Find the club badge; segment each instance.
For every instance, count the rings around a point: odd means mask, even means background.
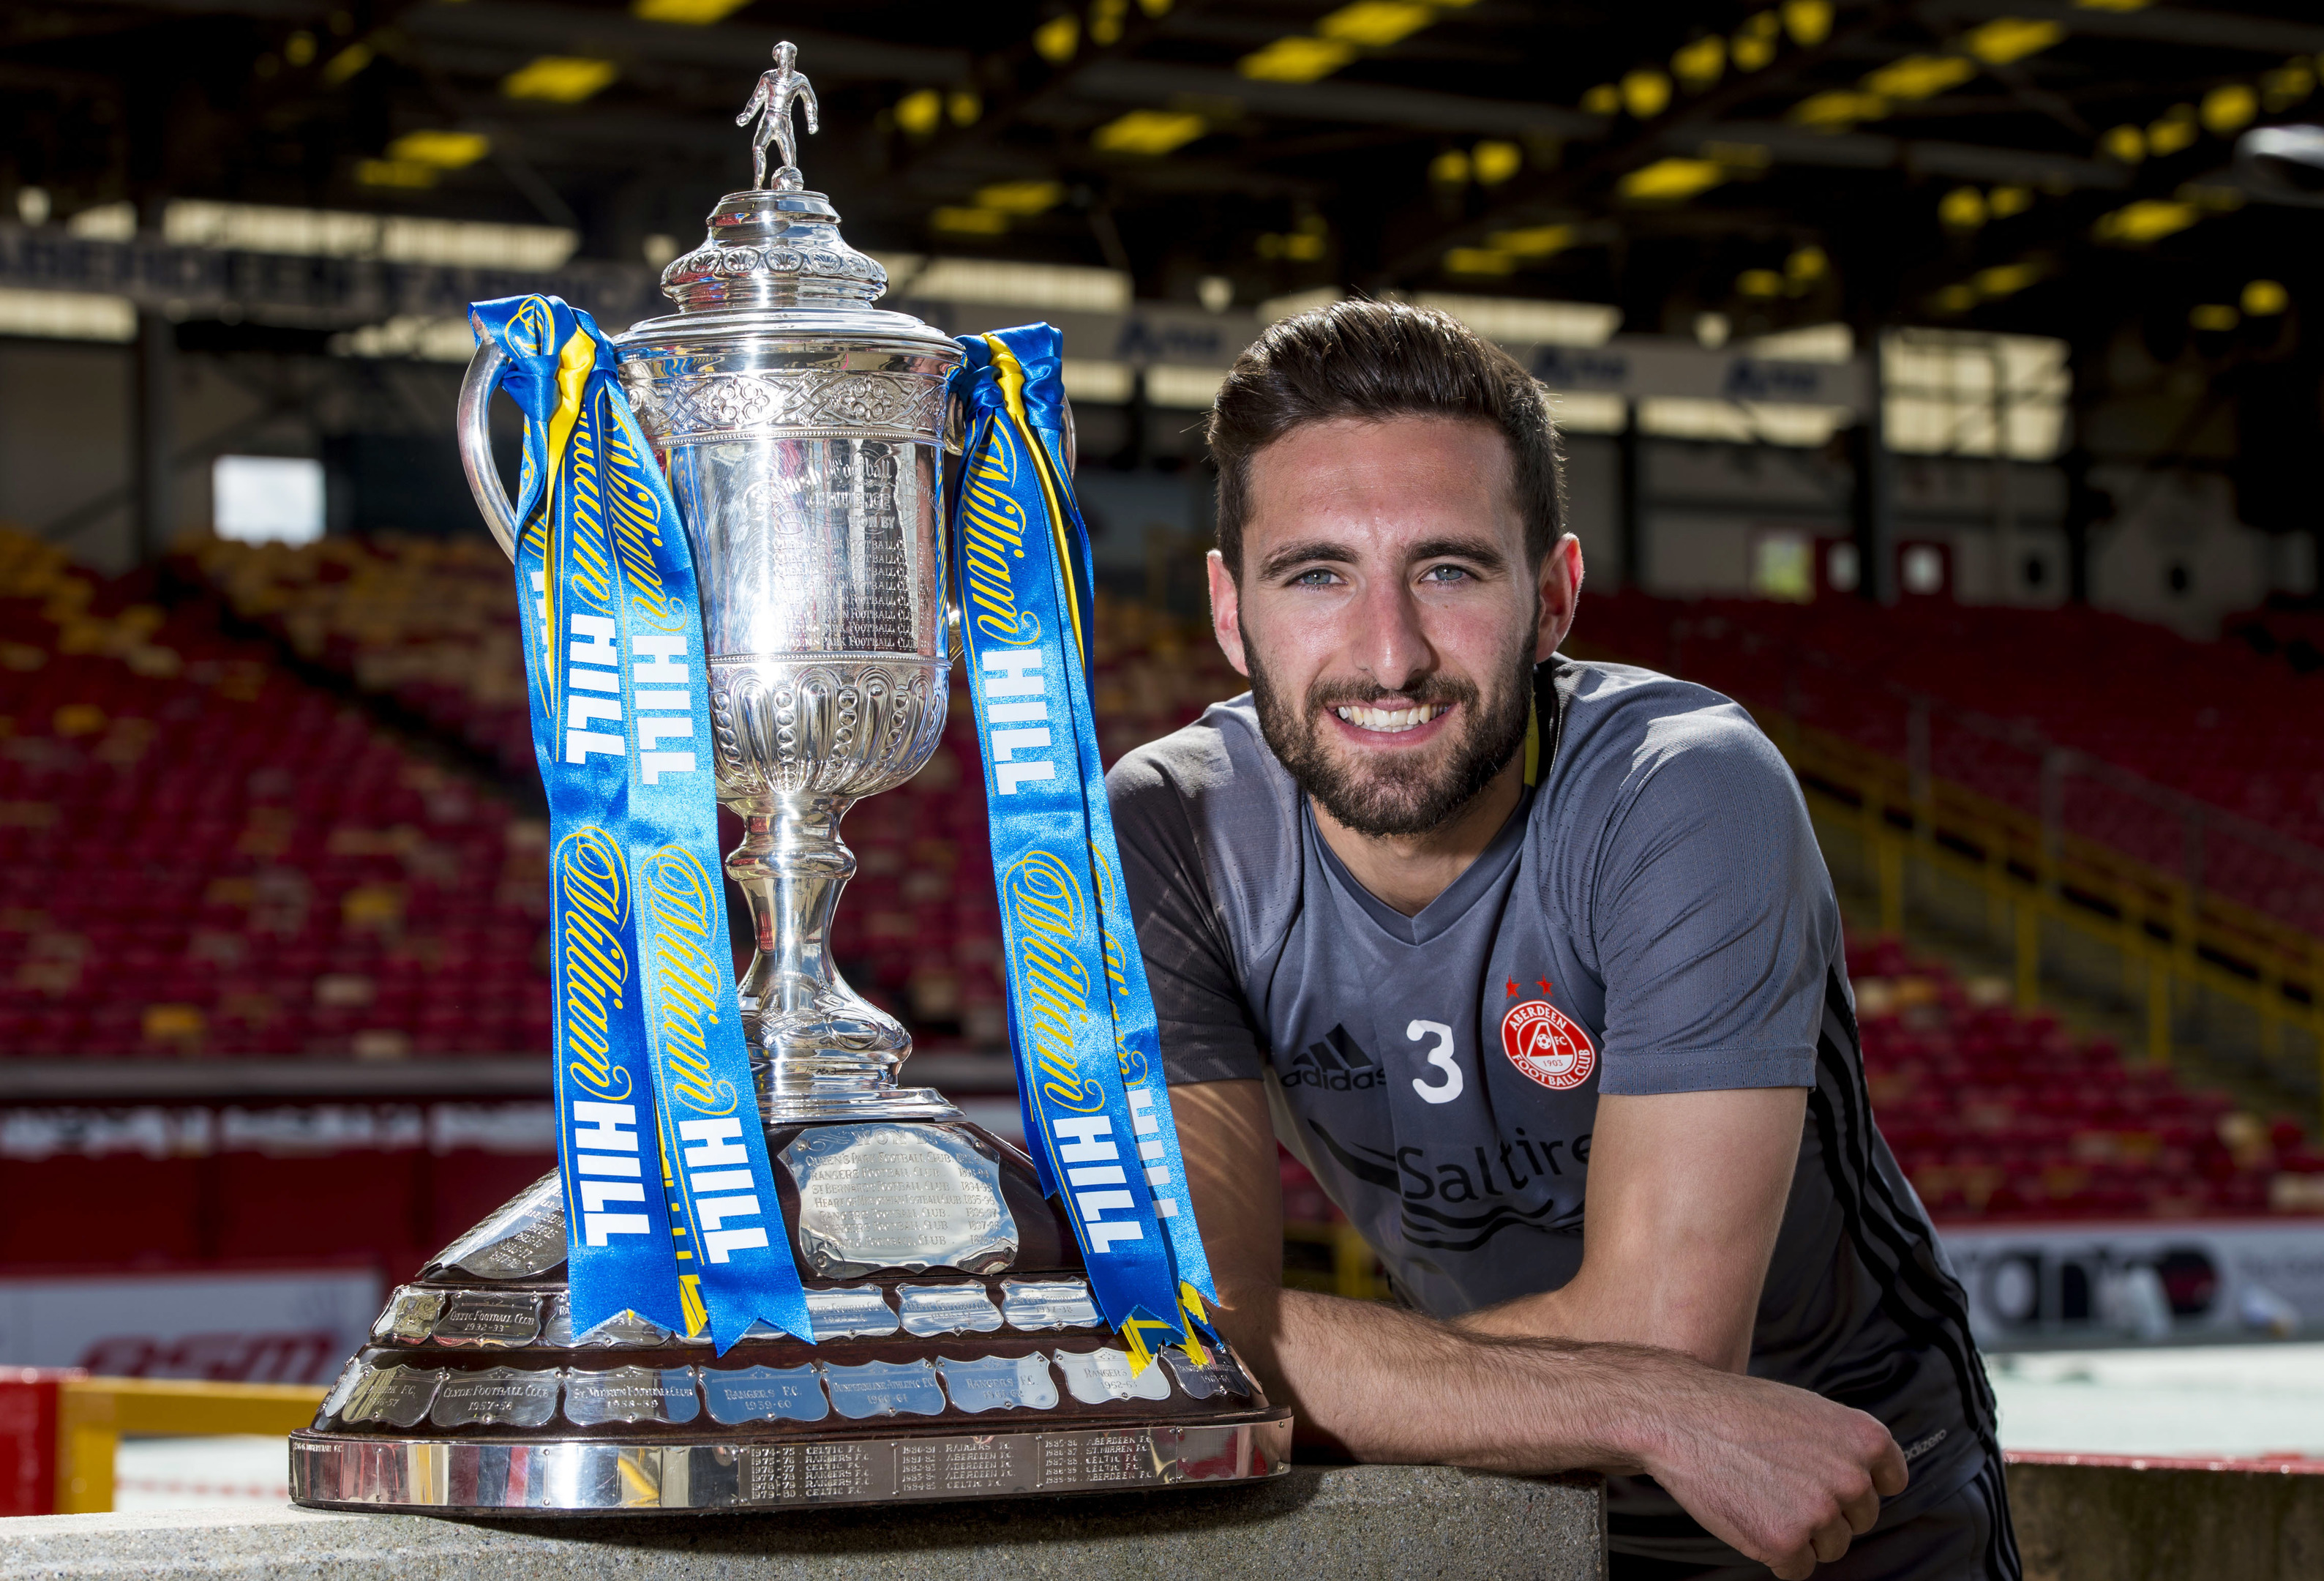
[[[1516,1068],[1534,1081],[1554,1090],[1569,1090],[1584,1083],[1595,1069],[1596,1051],[1584,1030],[1544,999],[1523,1002],[1507,1012],[1500,1033],[1506,1054]]]

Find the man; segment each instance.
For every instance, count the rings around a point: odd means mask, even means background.
[[[1868,1111],[1836,904],[1794,779],[1743,710],[1712,692],[1642,670],[1561,658],[1583,576],[1579,543],[1563,531],[1556,444],[1541,391],[1511,359],[1441,313],[1350,301],[1273,326],[1231,372],[1207,430],[1221,482],[1210,584],[1217,639],[1252,691],[1119,763],[1109,782],[1192,1188],[1222,1298],[1218,1321],[1311,1442],[1361,1460],[1439,1462],[1524,1473],[1591,1466],[1609,1472],[1618,1576],[2016,1577],[1989,1393],[1956,1280]],[[1282,1290],[1277,1139],[1297,1152],[1388,1265],[1401,1307]]]

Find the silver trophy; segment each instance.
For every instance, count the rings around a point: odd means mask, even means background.
[[[910,1037],[838,977],[829,954],[830,921],[853,864],[839,823],[854,800],[903,782],[928,760],[945,725],[950,662],[942,532],[946,377],[963,355],[951,339],[909,316],[877,310],[885,272],[843,240],[829,200],[803,188],[788,118],[813,94],[786,42],[739,120],[761,115],[752,146],[761,184],[720,199],[702,245],[669,265],[661,282],[679,310],[616,337],[623,387],[669,478],[696,569],[706,633],[718,796],[746,825],[725,868],[748,897],[758,948],[739,993],[770,1147],[818,1344],[759,1329],[725,1355],[629,1314],[576,1336],[567,1302],[561,1181],[552,1172],[447,1247],[398,1291],[290,1455],[293,1500],[324,1507],[516,1513],[739,1509],[1204,1484],[1271,1476],[1287,1467],[1291,1425],[1225,1346],[1170,1350],[1139,1375],[1093,1304],[1072,1229],[1020,1151],[971,1123],[936,1092],[895,1085]],[[505,549],[520,528],[491,458],[486,411],[503,355],[487,339],[473,361],[458,404],[461,450],[480,508]],[[770,140],[785,163],[763,175]]]

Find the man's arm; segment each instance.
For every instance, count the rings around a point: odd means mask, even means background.
[[[1591,1147],[1582,1267],[1566,1286],[1464,1315],[1457,1323],[1473,1332],[1514,1336],[1626,1341],[1664,1346],[1733,1373],[1747,1367],[1758,1299],[1784,1209],[1801,1143],[1806,1093],[1802,1087],[1772,1087],[1600,1098]]]
[[[1652,1474],[1712,1533],[1793,1581],[1840,1553],[1877,1517],[1878,1495],[1902,1491],[1905,1468],[1893,1439],[1873,1418],[1790,1387],[1716,1371],[1673,1350],[1466,1331],[1396,1308],[1281,1289],[1281,1206],[1273,1131],[1260,1082],[1239,1079],[1178,1086],[1171,1094],[1192,1195],[1221,1298],[1216,1321],[1277,1402],[1292,1407],[1304,1437],[1335,1444],[1359,1461],[1437,1463],[1533,1475],[1581,1467]]]

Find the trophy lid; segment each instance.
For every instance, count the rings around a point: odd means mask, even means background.
[[[888,287],[881,264],[851,247],[840,234],[838,215],[825,194],[807,190],[797,163],[793,108],[804,107],[810,134],[817,129],[817,108],[812,86],[795,67],[797,50],[788,42],[776,46],[774,69],[763,73],[737,125],[758,118],[753,135],[754,186],[722,197],[710,213],[704,243],[667,265],[660,288],[678,306],[678,313],[638,323],[618,338],[625,356],[646,351],[655,343],[675,339],[690,344],[772,338],[845,344],[869,338],[912,343],[916,348],[956,359],[959,352],[945,335],[913,317],[873,307]],[[766,167],[770,143],[781,152],[782,162],[770,175]]]
[[[839,217],[825,195],[813,191],[755,189],[724,195],[711,212],[704,244],[667,266],[660,288],[686,313],[743,307],[868,307],[885,292],[888,279],[881,265],[850,246],[838,231]]]

